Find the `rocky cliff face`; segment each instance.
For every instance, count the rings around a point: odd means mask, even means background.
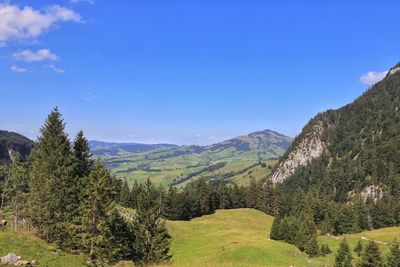
[[[321,137],[324,131],[323,123],[319,120],[315,121],[316,122],[311,122],[312,124],[309,131],[305,132],[303,135],[298,137],[291,149],[279,164],[272,176],[272,181],[275,183],[282,183],[285,179],[294,174],[294,173],[298,167],[307,165],[311,160],[318,157],[323,153],[326,148],[326,144],[323,142]]]
[[[33,147],[34,143],[33,141],[19,134],[12,132],[4,131],[0,130],[0,163],[10,163],[14,154],[18,153],[23,160],[27,159]]]

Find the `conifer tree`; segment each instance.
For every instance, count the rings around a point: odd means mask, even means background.
[[[124,180],[119,196],[119,204],[120,204],[125,207],[130,207],[132,206],[131,199],[131,193],[128,184],[126,180]]]
[[[2,175],[0,172],[0,180],[3,180],[2,188],[0,214],[3,214],[3,207],[6,203],[10,207],[13,215],[13,225],[14,231],[17,231],[19,221],[22,217],[24,212],[26,198],[29,190],[29,170],[27,164],[22,162],[20,157],[18,153],[13,156],[13,160],[11,165],[7,165],[1,166],[3,170]]]
[[[395,239],[390,245],[389,250],[386,256],[386,267],[400,267],[400,243]]]
[[[160,203],[157,198],[154,199],[156,191],[153,184],[148,179],[144,186],[139,205],[136,211],[136,217],[133,222],[133,230],[136,235],[136,242],[134,242],[132,249],[137,258],[137,261],[141,264],[154,264],[169,260],[171,256],[169,254],[170,237],[165,226],[165,222],[162,218]]]
[[[382,267],[383,265],[383,260],[378,246],[374,241],[370,241],[365,248],[361,254],[361,256],[360,260],[358,264],[359,267]]]
[[[360,239],[357,243],[356,247],[354,248],[354,252],[360,257],[363,250],[363,247]]]
[[[308,254],[311,257],[315,257],[319,255],[320,253],[318,242],[316,236],[317,235],[314,235],[310,237],[304,247],[304,252]]]
[[[45,237],[47,241],[56,241],[60,246],[64,246],[70,238],[68,228],[68,226],[72,218],[75,200],[73,192],[74,188],[74,179],[72,175],[73,167],[72,157],[70,143],[67,135],[64,130],[65,124],[58,109],[56,107],[49,115],[44,125],[40,130],[40,135],[34,148],[31,154],[31,162],[32,166],[30,186],[29,205],[29,217],[32,225],[36,227],[39,236]]]
[[[89,175],[93,167],[94,161],[92,158],[92,154],[90,153],[90,149],[89,144],[87,140],[84,136],[82,129],[81,131],[79,131],[74,140],[73,147],[73,153],[75,165],[75,175],[78,177],[84,177]]]
[[[352,267],[352,257],[349,246],[346,239],[343,239],[341,243],[340,244],[338,252],[335,259],[335,267]]]
[[[108,237],[110,244],[110,250],[109,252],[110,262],[115,263],[122,260],[129,260],[136,261],[136,256],[132,250],[132,246],[136,241],[136,237],[134,232],[130,226],[125,220],[119,213],[115,208],[110,217],[108,222],[110,231],[110,236]]]
[[[109,215],[113,208],[116,194],[111,175],[104,167],[98,159],[94,165],[93,169],[90,173],[88,179],[88,185],[85,191],[85,199],[82,205],[82,228],[80,236],[81,244],[88,256],[91,263],[102,266],[113,258],[112,243],[109,238],[112,233],[109,222]]]
[[[332,253],[332,252],[328,245],[326,244],[322,244],[320,250],[321,254],[324,256],[325,256]]]

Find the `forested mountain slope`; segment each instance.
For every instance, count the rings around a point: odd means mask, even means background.
[[[17,133],[0,130],[0,163],[7,163],[11,162],[13,153],[18,152],[22,158],[26,160],[30,153],[33,147],[34,143],[33,141]]]
[[[319,114],[307,124],[280,161],[272,175],[272,180],[276,183],[283,183],[286,189],[291,190],[300,187],[306,190],[320,191],[334,196],[336,200],[346,200],[350,196],[356,193],[375,198],[382,196],[383,192],[389,192],[393,186],[397,186],[397,178],[400,172],[400,63],[390,70],[385,79],[375,85],[352,103],[337,110],[330,110]]]

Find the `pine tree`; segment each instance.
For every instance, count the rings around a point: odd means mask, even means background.
[[[93,169],[90,173],[88,179],[88,185],[85,191],[85,199],[82,205],[81,217],[82,224],[82,228],[80,236],[81,244],[84,250],[84,252],[88,254],[90,262],[101,266],[112,259],[112,243],[109,238],[112,233],[109,222],[109,214],[112,210],[114,205],[114,200],[116,196],[115,188],[110,174],[104,167],[98,159],[94,165]]]
[[[94,161],[92,158],[92,154],[90,153],[90,149],[89,144],[87,140],[84,136],[82,129],[81,131],[79,131],[74,140],[73,147],[73,153],[75,165],[75,175],[78,177],[84,177],[89,175],[93,167]]]
[[[315,257],[319,255],[320,253],[318,242],[316,236],[317,235],[314,235],[310,237],[304,247],[304,252],[310,256],[311,257]]]
[[[324,256],[325,256],[332,253],[332,252],[328,245],[326,244],[322,244],[320,250],[321,254]]]
[[[115,208],[110,217],[108,222],[110,231],[110,236],[108,237],[110,244],[110,249],[109,254],[110,262],[115,263],[122,260],[127,260],[136,261],[136,256],[132,250],[132,245],[136,241],[136,237],[134,231],[132,231],[132,228],[119,213]]]
[[[128,184],[126,180],[125,179],[121,189],[119,196],[119,204],[125,207],[130,207],[132,206],[131,199],[131,193]]]
[[[381,255],[379,249],[378,245],[373,241],[370,241],[365,248],[361,254],[360,262],[358,264],[359,267],[382,267],[383,265],[383,260]]]
[[[335,259],[335,267],[352,267],[352,257],[349,246],[346,239],[343,239],[343,240],[340,244],[338,252]]]
[[[363,250],[363,247],[360,239],[357,243],[356,247],[354,248],[354,252],[357,253],[358,256],[360,257]]]
[[[93,167],[94,161],[90,152],[89,144],[87,140],[84,136],[83,131],[79,131],[74,140],[73,147],[74,169],[74,174],[76,181],[76,189],[75,193],[77,196],[77,204],[79,204],[83,199],[84,192],[88,182],[87,183],[88,176]]]
[[[272,224],[270,234],[270,239],[275,240],[282,240],[283,238],[281,231],[282,231],[281,223],[282,219],[279,217],[275,217]]]
[[[395,239],[390,245],[389,250],[386,256],[386,265],[384,266],[391,267],[400,267],[400,243]]]
[[[153,184],[148,179],[144,186],[139,205],[136,211],[136,217],[133,222],[133,230],[136,235],[136,242],[134,242],[132,249],[137,258],[137,261],[141,264],[154,264],[169,260],[171,256],[169,254],[170,237],[165,226],[165,223],[161,216],[161,204],[158,200],[154,198],[156,191]]]
[[[70,238],[69,225],[75,208],[74,203],[76,200],[72,191],[74,190],[74,179],[72,175],[73,167],[71,149],[67,134],[64,132],[65,126],[60,113],[56,107],[49,115],[44,125],[40,131],[40,135],[34,148],[31,154],[31,162],[32,166],[30,186],[29,205],[29,215],[30,221],[37,230],[39,236],[45,237],[47,241],[55,241],[63,248]]]
[[[1,203],[0,214],[3,214],[3,206],[7,203],[11,208],[13,216],[13,223],[14,231],[17,231],[19,221],[23,216],[27,194],[29,190],[29,170],[27,164],[22,162],[20,157],[18,153],[13,156],[13,160],[11,165],[3,165],[3,172],[0,176],[3,176],[3,185],[1,189],[2,192],[1,197]]]

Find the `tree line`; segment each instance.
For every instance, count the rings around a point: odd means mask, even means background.
[[[170,260],[169,247],[170,239],[161,213],[160,203],[154,202],[153,187],[142,187],[140,195],[137,199],[134,216],[127,218],[120,213],[118,204],[122,185],[120,180],[112,176],[99,160],[95,161],[90,152],[88,143],[81,130],[71,144],[65,131],[65,124],[60,113],[57,108],[51,112],[40,130],[40,134],[28,161],[23,163],[16,154],[12,164],[1,166],[0,173],[1,189],[1,211],[3,217],[6,210],[11,212],[15,232],[23,219],[31,229],[38,236],[49,242],[57,244],[59,248],[75,253],[83,253],[87,256],[88,264],[96,266],[102,266],[124,260],[131,261],[139,265],[162,262]]]
[[[339,245],[338,253],[335,258],[335,267],[350,267],[354,266],[361,267],[395,267],[400,266],[400,243],[396,239],[391,243],[389,244],[389,248],[385,256],[382,254],[377,243],[373,241],[369,241],[364,247],[359,239],[357,244],[353,250],[359,258],[357,259],[354,258],[350,247],[345,237]]]

